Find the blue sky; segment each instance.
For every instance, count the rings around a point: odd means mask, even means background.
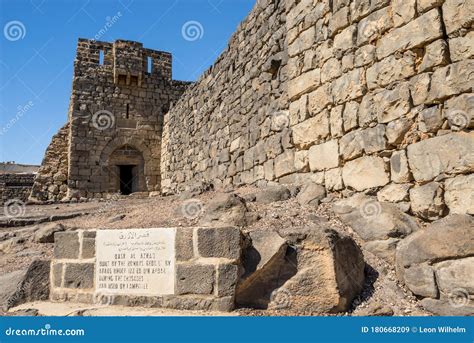
[[[61,0],[0,0],[0,161],[12,161],[29,164],[40,164],[45,150],[52,136],[66,122],[72,79],[76,44],[79,37],[109,41],[120,39],[140,41],[148,48],[172,52],[173,56],[173,78],[179,80],[194,80],[213,63],[226,46],[229,38],[254,5],[255,0]],[[190,21],[191,27],[183,36],[183,26]],[[192,24],[199,31],[198,35],[192,30]]]

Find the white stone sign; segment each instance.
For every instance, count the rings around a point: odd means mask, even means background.
[[[176,228],[154,228],[146,229],[96,230],[96,293],[106,295],[144,295],[149,296],[174,294],[175,282],[175,244]]]

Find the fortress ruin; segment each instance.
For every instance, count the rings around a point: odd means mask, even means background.
[[[394,203],[422,219],[433,220],[449,213],[474,213],[474,184],[473,87],[474,69],[472,42],[473,7],[470,1],[448,0],[443,2],[374,0],[368,1],[259,1],[231,38],[228,46],[212,67],[193,84],[171,80],[171,54],[143,48],[140,43],[120,40],[110,43],[79,39],[68,122],[53,139],[36,179],[31,198],[41,201],[60,201],[76,197],[105,198],[115,193],[152,192],[175,193],[211,184],[215,188],[233,188],[248,184],[265,185],[269,183],[302,184],[310,181],[324,186],[327,191],[349,195],[355,192],[377,194],[379,200]]]

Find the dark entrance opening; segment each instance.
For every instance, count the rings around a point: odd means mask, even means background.
[[[120,175],[120,190],[121,194],[125,195],[129,195],[130,194],[134,191],[133,187],[134,183],[134,165],[119,165]]]

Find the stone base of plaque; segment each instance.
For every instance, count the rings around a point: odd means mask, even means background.
[[[234,308],[235,290],[239,275],[238,263],[240,258],[242,241],[240,230],[232,227],[214,228],[175,228],[111,230],[81,230],[55,233],[54,256],[51,265],[51,285],[50,300],[58,302],[77,302],[104,305],[113,305],[168,308],[172,309],[193,310],[230,311]],[[141,280],[134,283],[128,280]]]

